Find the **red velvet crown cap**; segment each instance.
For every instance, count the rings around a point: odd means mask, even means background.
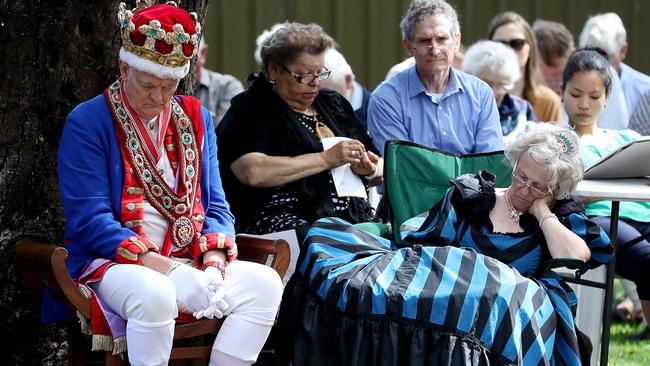
[[[160,22],[162,29],[166,32],[174,32],[173,25],[180,24],[183,26],[184,32],[188,33],[190,37],[196,33],[194,20],[187,11],[171,5],[163,4],[158,4],[146,8],[134,13],[131,20],[135,25],[135,29],[130,34],[130,38],[134,45],[139,46],[143,46],[147,37],[138,30],[141,25],[149,25],[150,20],[156,20]],[[156,50],[162,54],[167,54],[171,52],[173,47],[163,40],[156,40],[155,45]],[[182,45],[184,55],[188,57],[192,55],[195,46],[188,42]]]

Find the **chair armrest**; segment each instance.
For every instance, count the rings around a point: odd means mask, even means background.
[[[24,240],[18,243],[16,250],[16,264],[26,284],[41,302],[45,285],[57,294],[64,296],[71,305],[85,316],[90,318],[90,303],[88,299],[82,295],[77,286],[70,276],[65,263],[68,253],[66,249],[57,245],[41,243],[29,240]]]
[[[555,268],[560,268],[564,267],[575,271],[572,278],[567,277],[563,275],[562,277],[566,280],[571,280],[575,279],[579,280],[582,275],[588,270],[590,269],[584,261],[578,259],[570,258],[554,258],[545,262],[544,264],[537,273],[538,275],[548,270],[551,270]]]
[[[575,270],[582,268],[585,264],[585,262],[581,260],[577,259],[569,258],[554,258],[546,262],[545,266],[550,269],[562,267],[565,267],[570,269]]]
[[[246,234],[237,234],[236,241],[238,248],[238,258],[244,260],[262,264],[266,264],[270,255],[272,258],[270,266],[283,278],[288,268],[291,255],[289,245],[285,239],[272,239],[254,235]]]

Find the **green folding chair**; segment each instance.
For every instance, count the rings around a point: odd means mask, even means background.
[[[393,240],[402,245],[409,245],[400,238],[400,226],[407,220],[433,207],[445,194],[450,185],[450,180],[457,176],[468,173],[475,173],[482,169],[488,170],[496,175],[496,187],[502,188],[507,187],[511,184],[512,168],[507,162],[503,151],[487,153],[463,155],[453,154],[405,141],[392,140],[386,142],[384,158],[384,182],[385,186],[384,197],[384,205],[388,207],[388,215],[391,226],[390,235]],[[571,275],[560,275],[564,280],[573,283],[595,287],[603,288],[605,284],[580,278],[587,269],[582,261],[572,259],[559,258],[550,260],[543,264],[544,269],[554,269],[560,267],[565,267],[576,272]]]
[[[511,182],[512,168],[507,162],[503,151],[463,155],[449,153],[410,142],[404,141],[391,140],[386,142],[384,158],[384,178],[385,190],[384,195],[392,228],[392,239],[401,244],[406,244],[400,237],[399,226],[408,219],[428,210],[443,197],[450,185],[450,180],[460,175],[468,173],[475,173],[482,169],[487,170],[497,175],[496,187],[508,187]]]

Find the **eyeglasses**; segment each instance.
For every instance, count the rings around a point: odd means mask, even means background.
[[[453,38],[444,36],[446,37],[438,37],[434,39],[424,39],[416,41],[410,47],[410,48],[422,53],[425,53],[434,49],[435,48],[447,48],[454,44]]]
[[[284,71],[288,72],[298,83],[303,84],[309,84],[316,80],[323,80],[327,79],[331,75],[331,71],[326,69],[322,72],[318,74],[307,74],[299,75],[301,74],[296,74],[291,71],[285,66],[280,64]]]
[[[528,184],[525,179],[521,177],[515,173],[516,167],[516,162],[512,174],[513,180],[512,182],[519,187],[527,187],[532,195],[538,198],[540,198],[552,193],[551,187],[547,187],[545,191]]]
[[[510,47],[515,51],[520,51],[524,46],[527,42],[527,40],[526,39],[518,38],[514,38],[516,39],[506,40],[496,40],[494,41],[499,42],[506,45]]]

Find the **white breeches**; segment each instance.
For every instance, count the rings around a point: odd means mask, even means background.
[[[132,365],[166,365],[169,359],[173,341],[174,319],[177,315],[176,292],[173,283],[164,275],[141,265],[119,264],[111,267],[106,271],[103,278],[92,286],[100,300],[127,321],[126,335],[129,360]],[[239,364],[250,365],[255,361],[273,325],[282,294],[282,283],[276,272],[271,268],[260,264],[238,260],[227,266],[225,279],[226,285],[225,300],[231,305],[225,313],[227,316],[214,342],[210,365],[216,365],[221,360],[237,360]]]

